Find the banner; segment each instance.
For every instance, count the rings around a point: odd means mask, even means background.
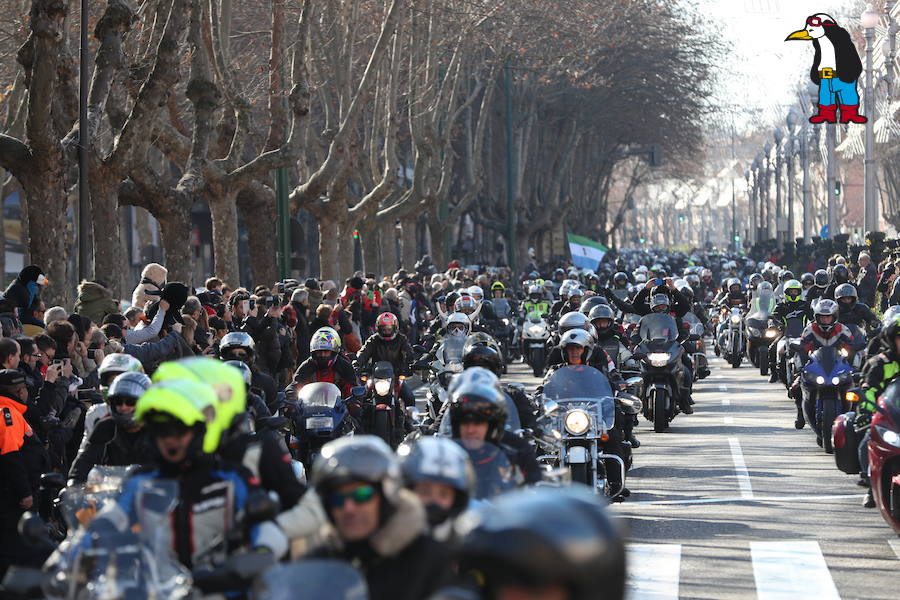
[[[608,250],[608,248],[599,243],[584,237],[571,234],[567,234],[568,243],[570,251],[572,263],[579,268],[585,269],[596,270],[600,262]]]

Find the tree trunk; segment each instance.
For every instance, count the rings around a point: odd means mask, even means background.
[[[381,224],[380,233],[383,272],[380,274],[393,274],[399,269],[397,252],[398,238],[398,232],[393,221],[388,220]]]
[[[238,207],[247,233],[250,262],[251,277],[254,285],[270,285],[278,280],[278,273],[276,262],[276,247],[277,237],[275,224],[277,216],[274,194],[266,194],[264,189],[247,188],[238,195]]]
[[[432,262],[438,269],[442,269],[448,262],[444,252],[444,243],[445,237],[449,224],[441,221],[438,215],[432,217],[430,212],[428,220],[428,225],[431,236],[431,256]]]
[[[338,281],[338,238],[339,228],[334,220],[325,218],[321,215],[317,215],[318,228],[319,234],[319,254],[320,266],[319,279],[322,281],[329,279],[335,280],[336,284]]]
[[[188,285],[192,284],[192,272],[193,258],[190,244],[191,234],[191,218],[190,211],[178,206],[175,202],[166,203],[167,209],[163,212],[155,212],[154,217],[158,220],[160,231],[160,240],[163,247],[166,267],[168,271],[167,281],[179,281]]]
[[[28,198],[26,205],[30,227],[22,239],[30,249],[31,263],[39,266],[50,282],[42,292],[42,296],[48,307],[55,305],[69,306],[72,290],[68,284],[68,270],[69,254],[66,247],[67,211],[67,195],[63,186],[62,165],[59,161],[55,166],[48,165],[26,191]]]
[[[91,202],[92,236],[94,241],[93,264],[94,277],[105,282],[115,298],[120,297],[125,291],[124,278],[127,265],[122,239],[118,206],[118,191],[120,182],[109,178],[111,173],[96,169],[89,180]]]
[[[342,281],[352,275],[354,271],[354,243],[352,233],[356,225],[351,222],[346,221],[339,223],[338,228],[339,235],[337,245],[339,246],[338,261],[338,265],[340,281],[335,280],[339,288],[342,286]]]
[[[373,219],[367,219],[371,224],[366,227],[360,229],[364,267],[364,271],[368,273],[374,273],[377,277],[383,273],[383,266],[380,253],[381,249],[379,239],[380,231]]]
[[[236,192],[229,191],[217,197],[210,196],[209,205],[212,218],[212,233],[214,256],[214,274],[234,288],[241,285],[240,278],[238,256],[238,231],[236,197]]]
[[[417,215],[401,219],[402,231],[402,267],[411,272],[417,259],[417,250],[416,227]]]

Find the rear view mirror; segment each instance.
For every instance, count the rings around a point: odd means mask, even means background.
[[[559,410],[559,405],[556,401],[552,400],[544,400],[544,415],[547,416],[551,415]]]
[[[643,381],[641,377],[633,377],[626,380],[626,384],[630,386],[635,386],[641,384]]]
[[[351,392],[352,396],[357,397],[362,397],[366,395],[366,386],[355,386],[351,388]]]

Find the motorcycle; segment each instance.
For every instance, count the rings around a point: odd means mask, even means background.
[[[522,351],[526,362],[530,366],[535,377],[542,377],[546,366],[547,350],[547,342],[552,335],[545,316],[532,311],[526,318],[522,330]]]
[[[494,331],[494,336],[500,344],[503,356],[506,362],[512,362],[521,356],[520,336],[517,323],[513,315],[512,307],[506,298],[492,299],[494,312],[499,320]]]
[[[768,323],[774,309],[775,302],[772,290],[760,290],[752,300],[750,310],[745,319],[745,323],[747,339],[747,355],[752,365],[760,370],[760,374],[764,376],[768,374],[769,361],[768,356],[769,345],[777,333],[769,329]]]
[[[404,379],[403,375],[395,376],[393,365],[387,361],[378,361],[370,375],[364,375],[360,378],[365,384],[367,402],[365,412],[369,432],[379,437],[394,448],[398,446],[406,432],[405,412],[400,394]]]
[[[354,433],[359,429],[358,423],[350,414],[345,400],[341,398],[341,391],[335,384],[324,382],[305,384],[297,393],[296,402],[286,401],[281,408],[282,414],[288,418],[289,439],[288,446],[292,456],[303,464],[308,472],[319,454],[323,445],[337,438]],[[353,395],[361,400],[365,395],[365,388],[361,386],[353,387]]]
[[[877,506],[886,522],[900,535],[900,386],[895,383],[890,385],[879,400],[871,425],[868,449],[871,489]]]
[[[718,335],[717,342],[722,358],[734,368],[740,367],[746,345],[744,332],[742,324],[743,320],[743,313],[739,307],[732,307],[728,313],[725,322],[720,325],[720,331]]]
[[[299,597],[308,598],[327,598],[333,600],[368,600],[369,596],[367,584],[359,571],[346,561],[331,559],[316,559],[308,558],[301,561],[274,565],[257,578],[254,588],[253,598],[257,600],[294,600]],[[302,594],[298,597],[298,590],[302,590]]]
[[[781,335],[776,347],[777,364],[779,379],[789,389],[795,377],[803,365],[801,355],[793,349],[799,342],[805,326],[803,317],[788,317],[786,323],[782,324],[771,321],[770,327],[778,329]]]
[[[846,394],[854,383],[852,368],[845,359],[844,354],[832,346],[825,346],[813,352],[808,363],[802,368],[801,375],[804,409],[808,420],[816,433],[818,444],[823,447],[826,453],[833,454],[832,437],[832,427],[837,416],[846,412]]]
[[[705,331],[705,327],[698,317],[692,312],[688,312],[683,319],[688,328],[689,340],[683,344],[686,352],[690,353],[693,366],[693,377],[695,382],[704,378],[709,374],[708,361],[705,352],[705,345],[703,339],[703,335]]]
[[[639,329],[640,344],[635,350],[635,355],[640,357],[642,370],[643,387],[641,399],[644,417],[653,423],[655,432],[663,432],[678,413],[677,397],[681,392],[684,374],[681,364],[683,348],[678,341],[678,326],[671,314],[653,313],[642,317]]]
[[[544,384],[542,400],[546,403],[552,401],[557,405],[553,429],[561,434],[554,466],[560,467],[567,466],[570,472],[572,481],[587,485],[611,498],[615,498],[624,493],[627,468],[630,464],[631,445],[623,444],[625,457],[603,452],[603,445],[609,438],[609,430],[615,427],[615,397],[606,376],[598,370],[588,366],[570,365],[556,370]],[[620,485],[614,489],[609,482],[606,460],[615,462],[621,474]],[[632,404],[640,400],[627,400]]]

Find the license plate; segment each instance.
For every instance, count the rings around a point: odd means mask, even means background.
[[[311,417],[306,419],[306,429],[331,429],[333,425],[332,417]]]

